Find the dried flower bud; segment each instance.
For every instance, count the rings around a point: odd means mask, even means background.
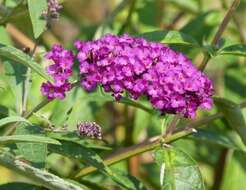
[[[77,132],[79,136],[84,136],[92,138],[100,139],[102,138],[101,129],[101,128],[97,123],[93,122],[81,122],[83,123],[78,123],[77,126]]]

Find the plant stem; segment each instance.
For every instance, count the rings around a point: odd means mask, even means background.
[[[33,113],[37,112],[38,111],[50,102],[52,102],[46,98],[44,99],[37,105],[31,110],[23,116],[25,117],[23,118],[27,119],[31,117]]]
[[[29,90],[31,83],[31,76],[32,78],[31,71],[32,73],[31,68],[28,67],[26,77],[24,84],[24,90],[23,92],[22,113],[20,114],[24,115],[26,113],[27,107],[27,102],[29,91]],[[37,46],[37,41],[36,41],[34,46],[30,54],[31,57],[33,57],[36,51],[38,44]]]
[[[48,99],[45,99],[43,100],[36,106],[30,111],[23,115],[25,116],[22,116],[26,119],[30,118],[33,114],[34,113],[41,109],[42,108],[50,102]],[[20,123],[18,122],[16,123],[8,128],[8,129],[4,134],[5,136],[13,134],[16,128]]]
[[[123,24],[119,31],[119,34],[123,34],[127,26],[131,25],[131,20],[132,16],[136,3],[137,0],[130,0],[130,5],[128,13],[126,20]]]
[[[151,109],[148,107],[147,107],[144,105],[138,102],[125,97],[122,97],[120,101],[118,103],[126,104],[131,106],[137,108],[141,109],[149,113],[149,114],[153,114],[157,112],[153,111],[153,109]]]
[[[185,129],[186,130],[177,131],[173,134],[170,136],[166,136],[163,140],[163,136],[159,136],[153,137],[142,143],[131,146],[127,148],[124,148],[110,155],[104,160],[104,164],[107,165],[111,165],[128,158],[145,152],[150,151],[161,145],[160,144],[160,143],[162,139],[162,143],[166,143],[167,144],[175,141],[179,139],[187,136],[195,132],[195,128],[201,127],[201,126],[217,119],[219,119],[223,117],[223,113],[217,113],[215,114],[214,114],[198,120],[190,122]],[[84,168],[77,173],[75,177],[76,178],[78,178],[91,173],[97,170],[97,169],[91,166]],[[246,107],[246,101],[243,101],[240,105],[241,109]]]
[[[225,148],[223,148],[221,152],[218,160],[216,165],[217,165],[215,170],[214,179],[214,183],[212,189],[213,190],[217,190],[221,188],[221,184],[223,177],[224,172],[226,164],[226,159],[228,155],[229,149]]]
[[[234,11],[235,11],[240,2],[240,0],[234,0],[234,1],[229,9],[226,14],[217,31],[211,43],[212,46],[216,46],[218,43],[222,35],[230,20]],[[207,53],[204,57],[204,58],[200,66],[199,65],[199,69],[203,71],[205,68],[207,64],[210,59],[209,53],[208,55]]]
[[[171,120],[167,127],[166,134],[164,135],[167,135],[165,136],[170,135],[175,131],[176,127],[177,124],[182,117],[180,114],[176,115],[172,120],[172,122]]]

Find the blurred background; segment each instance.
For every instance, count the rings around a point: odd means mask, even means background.
[[[128,33],[133,35],[156,30],[177,30],[189,34],[205,47],[208,46],[232,1],[228,0],[123,0],[63,0],[60,19],[52,23],[51,28],[42,35],[38,42],[39,46],[38,53],[35,58],[37,62],[47,65],[43,57],[44,53],[55,43],[63,44],[67,48],[73,49],[73,43],[76,39],[87,40],[96,39],[107,33],[119,34]],[[131,145],[153,136],[160,134],[160,120],[156,117],[150,115],[141,110],[136,110],[132,108],[126,108],[122,105],[109,102],[95,93],[91,96],[79,89],[71,90],[65,101],[55,100],[31,118],[35,122],[44,125],[51,123],[58,126],[68,125],[68,129],[75,129],[77,121],[95,121],[102,126],[103,138],[111,145],[112,149]],[[207,190],[241,190],[246,189],[246,152],[236,150],[231,144],[241,144],[238,135],[229,128],[227,122],[222,119],[208,124],[203,130],[205,137],[188,137],[173,143],[190,154],[198,162]],[[246,65],[245,58],[230,56],[218,56],[212,58],[205,71],[214,82],[216,96],[225,97],[238,103],[246,98]],[[11,44],[19,48],[27,47],[32,48],[34,44],[33,34],[30,19],[25,5],[16,8],[19,0],[0,0],[0,12],[5,12],[1,9],[5,6],[16,11],[14,15],[9,18],[10,22],[4,27],[0,25],[0,43]],[[112,167],[129,170],[132,175],[136,176],[144,182],[149,189],[159,189],[159,167],[154,163],[151,152],[134,157],[127,162],[120,162]],[[220,47],[231,44],[245,44],[246,38],[246,0],[242,0],[220,41]],[[18,89],[14,89],[4,81],[4,67],[0,63],[0,119],[18,109],[16,106]],[[81,165],[77,162],[57,154],[49,154],[46,167],[51,171],[63,177],[68,177]],[[43,80],[34,74],[27,108],[31,108],[41,100],[40,85]],[[179,46],[172,46],[173,49],[183,52],[198,66],[201,62],[203,57],[201,51],[195,48]],[[0,166],[0,183],[27,180]],[[104,184],[105,188],[111,189],[106,178],[98,174],[92,174],[85,178],[86,183]],[[215,107],[211,112],[199,112],[197,119],[216,112]],[[111,150],[101,151],[101,155],[107,155]],[[4,23],[0,14],[0,24]],[[142,103],[148,105],[146,101],[142,99]],[[123,116],[127,114],[127,123]],[[100,189],[96,185],[93,189]],[[243,114],[246,118],[246,109]]]

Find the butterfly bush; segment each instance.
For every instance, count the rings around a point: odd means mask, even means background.
[[[108,34],[100,39],[91,41],[76,41],[75,46],[78,52],[76,56],[79,62],[80,80],[81,85],[86,91],[91,92],[96,89],[98,85],[101,85],[105,91],[111,93],[117,101],[120,100],[124,92],[127,92],[132,99],[137,99],[142,96],[146,97],[154,107],[164,113],[182,114],[186,117],[195,117],[195,113],[198,107],[209,109],[212,107],[212,98],[213,90],[212,83],[205,74],[195,68],[190,60],[183,54],[175,51],[168,47],[160,43],[146,41],[145,39],[132,37],[126,34],[122,36],[117,36]],[[58,51],[53,48],[47,57],[58,62],[66,63],[60,59]],[[68,65],[71,65],[72,56],[68,56]],[[52,68],[51,74],[57,70]],[[63,72],[62,73],[67,76],[70,75],[70,71],[67,75]],[[68,91],[64,88],[63,92]],[[57,79],[59,82],[59,73]],[[57,97],[54,94],[52,98]],[[48,56],[51,55],[55,54],[55,56]]]

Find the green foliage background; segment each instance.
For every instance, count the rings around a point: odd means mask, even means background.
[[[57,184],[62,184],[60,189],[74,189],[68,185],[73,184],[75,189],[133,189],[196,190],[200,189],[213,190],[237,190],[246,188],[246,148],[244,144],[246,140],[246,109],[241,109],[239,103],[246,100],[246,21],[246,0],[241,0],[218,44],[214,47],[210,44],[232,1],[228,0],[86,0],[61,0],[63,7],[59,21],[53,21],[50,30],[45,31],[45,21],[39,16],[47,5],[45,0],[0,0],[0,134],[0,148],[1,154],[9,154],[7,163],[12,163],[11,167],[18,163],[13,164],[17,158],[40,170],[31,169],[27,172],[13,171],[1,166],[5,157],[0,157],[0,189],[16,190],[43,189],[42,185],[49,189],[58,189]],[[161,119],[156,112],[136,108],[133,101],[125,100],[121,104],[113,102],[112,98],[99,91],[89,94],[79,88],[73,89],[67,96],[65,100],[54,100],[26,120],[21,115],[23,108],[23,86],[28,75],[27,67],[32,69],[31,76],[31,83],[27,103],[27,110],[31,110],[43,99],[39,89],[42,82],[49,78],[43,69],[49,64],[42,56],[49,50],[54,43],[59,43],[68,48],[73,48],[73,43],[75,39],[89,40],[96,39],[107,33],[119,34],[127,33],[167,44],[176,50],[185,53],[197,67],[201,63],[204,53],[211,57],[205,72],[214,81],[215,95],[222,98],[215,98],[215,105],[212,111],[199,111],[196,119],[205,118],[214,113],[219,112],[225,117],[207,123],[193,135],[177,140],[170,145],[175,149],[162,148],[139,155],[133,159],[121,161],[109,167],[101,159],[118,149],[139,143],[146,139],[161,134]],[[83,121],[96,121],[102,127],[104,142],[81,138],[76,135],[76,124]],[[38,41],[38,50],[33,58],[23,53],[21,49],[26,46],[30,47],[34,41]],[[99,170],[82,178],[73,178],[86,166],[94,166]],[[58,180],[56,184],[32,179],[36,174],[44,175],[43,170],[49,171],[47,179]],[[6,135],[16,121],[19,126],[11,136]],[[140,103],[150,110],[150,106],[144,98]],[[159,178],[165,164],[164,182]],[[178,125],[182,127],[190,121],[183,119]],[[62,130],[67,125],[66,134],[57,132]],[[166,118],[167,122],[173,118],[171,116]],[[53,131],[48,130],[52,125]]]

